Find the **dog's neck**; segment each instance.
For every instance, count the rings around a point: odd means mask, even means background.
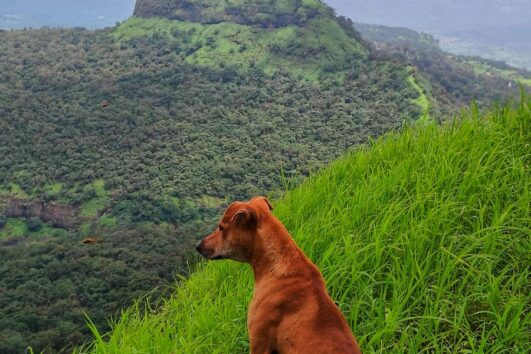
[[[288,232],[281,223],[275,220],[277,222],[270,223],[266,229],[261,230],[260,236],[256,241],[253,253],[249,262],[253,270],[255,281],[257,283],[268,277],[287,277],[298,274],[304,270],[305,263],[311,263],[292,239]]]

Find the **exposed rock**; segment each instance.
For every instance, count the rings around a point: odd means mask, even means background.
[[[276,28],[291,25],[303,25],[308,21],[324,13],[332,14],[332,10],[318,0],[307,2],[300,0],[243,0],[236,4],[221,0],[137,0],[134,15],[140,17],[162,17],[184,21],[197,22],[208,24],[224,22],[233,22],[246,25],[252,25],[267,28]]]
[[[51,224],[55,227],[70,229],[73,229],[78,227],[82,221],[79,215],[79,208],[77,207],[67,205],[63,205],[52,202],[47,203],[39,201],[32,201],[17,199],[11,199],[6,201],[3,210],[3,214],[8,217],[23,217],[27,218],[32,217],[38,217],[43,221]]]

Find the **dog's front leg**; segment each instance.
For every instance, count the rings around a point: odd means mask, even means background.
[[[251,349],[250,354],[278,354],[278,351],[273,349],[269,349],[269,347],[265,347],[256,346],[256,348],[252,346],[251,345]]]
[[[276,353],[275,349],[272,345],[270,338],[262,336],[260,337],[251,336],[250,341],[250,345],[251,349],[250,354],[269,354]]]
[[[264,329],[256,332],[252,331],[250,334],[250,345],[251,349],[250,354],[277,354],[275,336],[271,332],[271,328],[268,329]]]

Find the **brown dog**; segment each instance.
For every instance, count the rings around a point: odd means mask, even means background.
[[[362,353],[345,319],[326,291],[324,279],[316,266],[303,254],[280,221],[273,216],[271,204],[265,197],[256,197],[247,202],[235,202],[228,207],[217,229],[201,241],[196,247],[199,253],[208,259],[230,259],[251,264],[254,273],[255,289],[248,315],[248,326],[252,354],[322,354],[326,353],[351,354]]]

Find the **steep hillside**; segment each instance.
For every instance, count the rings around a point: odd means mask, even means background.
[[[349,320],[365,352],[479,352],[529,352],[531,316],[527,308],[531,299],[528,279],[531,275],[528,254],[530,240],[529,219],[529,143],[531,128],[531,100],[525,98],[513,107],[499,107],[481,118],[475,107],[460,120],[442,125],[424,124],[389,135],[368,146],[360,147],[287,194],[275,204],[274,212],[284,223],[305,252],[319,265],[327,281],[329,291]],[[252,292],[252,277],[248,266],[230,261],[210,261],[177,288],[174,296],[155,309],[147,308],[140,303],[124,312],[109,335],[97,334],[92,347],[80,349],[76,353],[128,353],[150,351],[161,353],[243,353],[248,351],[246,328],[246,308]]]
[[[188,275],[191,247],[226,201],[281,189],[288,177],[294,184],[353,146],[421,117],[420,99],[422,92],[412,84],[410,71],[401,64],[369,59],[368,50],[349,22],[334,18],[323,4],[314,12],[310,2],[277,2],[297,5],[296,16],[287,18],[281,27],[235,22],[193,22],[188,19],[134,17],[116,28],[96,32],[79,29],[0,32],[0,259],[0,353],[19,354],[30,344],[36,352],[54,353],[82,342],[89,334],[82,313],[88,313],[102,332],[108,329],[107,317],[159,285],[172,284],[176,275]],[[104,241],[97,244],[83,243],[86,238]]]

